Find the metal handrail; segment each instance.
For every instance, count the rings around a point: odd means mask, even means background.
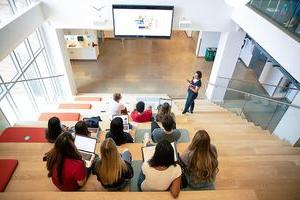
[[[51,76],[45,77],[35,78],[23,80],[12,81],[8,82],[3,82],[2,84],[0,81],[0,85],[12,84],[14,83],[25,82],[39,80],[47,79],[51,78],[55,78],[60,77],[65,75],[53,75],[55,76]]]
[[[217,87],[223,88],[227,90],[233,91],[245,94],[251,96],[252,96],[266,100],[274,102],[279,104],[283,104],[289,106],[300,109],[300,106],[298,105],[291,104],[279,101],[266,97],[250,93],[235,89],[226,87],[224,86],[218,85],[213,83],[207,82],[208,85],[211,85]]]
[[[277,86],[270,84],[262,83],[258,83],[250,81],[242,80],[240,79],[230,78],[218,76],[217,78],[220,78],[230,80],[235,80],[237,81],[250,83],[259,84],[263,85],[270,86],[278,88],[281,88],[295,90],[300,91],[299,89],[295,88],[285,87],[281,86]]]

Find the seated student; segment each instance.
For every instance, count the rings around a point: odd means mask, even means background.
[[[58,117],[53,117],[48,120],[48,128],[46,129],[45,136],[49,143],[54,143],[56,139],[63,131],[67,131],[69,129],[66,126],[62,125]]]
[[[118,117],[117,117],[113,119],[110,124],[110,131],[106,134],[106,138],[112,138],[116,144],[117,145],[119,146],[126,143],[133,143],[133,139],[131,135],[128,133],[123,131],[124,127],[123,126],[123,122],[122,118]]]
[[[217,151],[215,146],[210,143],[210,138],[208,134],[205,130],[200,130],[196,132],[191,143],[185,153],[181,156],[182,162],[186,165],[187,169],[185,173],[186,180],[188,184],[191,188],[200,189],[215,189],[214,184],[216,176],[218,172],[218,168]]]
[[[127,114],[127,108],[121,103],[120,102],[122,98],[121,94],[119,93],[114,93],[113,96],[113,101],[111,101],[109,107],[109,111],[110,119],[112,119],[112,116],[116,115]]]
[[[131,117],[133,121],[138,122],[146,122],[151,121],[152,115],[152,108],[150,107],[145,110],[145,103],[141,101],[139,101],[136,105],[136,109],[132,112],[131,113]]]
[[[83,121],[78,121],[75,125],[75,134],[78,135],[89,136],[89,137],[91,136],[91,132],[89,132],[87,124]]]
[[[163,117],[167,115],[171,115],[174,120],[174,125],[173,129],[176,129],[176,120],[175,116],[173,112],[171,112],[171,107],[169,103],[166,102],[164,103],[163,104],[158,106],[158,111],[156,116],[155,117],[155,121],[152,121],[151,124],[151,131],[152,133],[155,128],[160,128],[160,127],[157,122],[162,122]]]
[[[45,159],[47,162],[48,177],[51,177],[54,185],[59,189],[63,191],[73,191],[77,190],[85,184],[87,177],[87,170],[83,161],[81,155],[78,151],[74,143],[74,140],[70,132],[65,132],[60,134],[56,140],[53,148],[46,154]]]
[[[178,141],[181,135],[181,132],[177,129],[173,129],[175,122],[172,116],[170,115],[165,115],[162,120],[162,123],[163,129],[161,128],[155,128],[151,134],[152,141],[156,143],[162,141],[162,140],[166,140],[170,142],[170,143],[173,142]]]
[[[139,190],[144,191],[165,191],[170,189],[171,194],[174,198],[178,197],[180,191],[181,179],[181,173],[182,175],[181,167],[175,163],[174,158],[174,149],[168,141],[164,140],[164,141],[158,143],[155,148],[155,152],[153,156],[149,161],[145,161],[142,165],[142,170],[140,176],[138,180],[138,184]]]
[[[93,167],[92,173],[97,176],[97,180],[101,183],[104,188],[111,191],[122,190],[129,182],[129,181],[133,176],[133,169],[131,165],[132,159],[131,153],[127,150],[121,154],[119,153],[115,143],[111,138],[108,138],[103,141],[101,145],[100,152],[101,158],[97,158]]]

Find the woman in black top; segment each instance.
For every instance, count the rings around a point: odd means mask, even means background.
[[[110,127],[110,131],[106,134],[106,138],[112,138],[116,144],[117,145],[119,146],[126,143],[133,143],[133,139],[131,135],[130,134],[123,131],[124,127],[123,126],[123,122],[122,118],[118,117],[115,117],[111,122]]]
[[[109,139],[105,139],[101,145],[100,152],[100,158],[96,158],[92,171],[92,173],[97,176],[97,180],[101,183],[104,188],[111,191],[115,191],[123,189],[127,185],[129,181],[133,176],[133,169],[131,165],[132,159],[130,152],[127,150],[121,154],[119,153],[115,143],[111,138],[107,138]]]
[[[193,113],[194,107],[194,100],[197,98],[199,89],[201,86],[201,81],[202,75],[201,71],[196,71],[194,75],[192,80],[187,80],[189,83],[188,89],[188,93],[186,101],[184,110],[183,110],[182,114],[184,114],[189,111],[189,112]]]

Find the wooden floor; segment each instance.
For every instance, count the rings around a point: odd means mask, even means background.
[[[258,199],[265,200],[300,199],[300,148],[296,148],[272,135],[249,122],[205,100],[197,100],[194,114],[188,114],[184,115],[180,114],[184,103],[184,100],[176,100],[173,109],[176,115],[177,127],[189,130],[191,139],[197,130],[204,129],[210,134],[212,142],[217,147],[219,158],[219,172],[217,175],[215,191],[181,191],[179,199]],[[19,164],[5,192],[0,194],[0,199],[96,199],[171,199],[169,192],[153,192],[149,193],[139,192],[135,192],[109,193],[104,191],[94,176],[90,177],[87,183],[81,190],[86,192],[67,193],[59,192],[48,178],[45,164],[42,160],[42,155],[50,149],[53,145],[46,143],[43,144],[35,143],[28,144],[0,143],[0,158],[10,158],[19,160]],[[131,144],[121,145],[120,150],[127,148],[132,152],[133,160],[141,160],[140,144]],[[98,113],[100,109],[105,109],[106,102],[110,98],[104,98],[102,105],[97,105],[93,102],[92,110],[95,109]],[[180,143],[177,150],[182,153],[187,147],[188,143]],[[149,123],[139,124],[135,123],[136,128],[151,128]],[[108,126],[106,113],[99,113],[104,120],[103,126]],[[47,127],[45,122],[38,122],[39,126]],[[20,122],[23,126],[30,125],[30,122]],[[129,96],[124,95],[125,102],[130,100]],[[97,144],[96,152],[99,152],[100,144]],[[83,116],[92,114],[90,113],[83,113]],[[72,126],[72,121],[68,123]],[[100,140],[104,135],[103,133]]]
[[[197,58],[195,54],[195,42],[192,38],[188,38],[184,31],[173,31],[171,39],[125,39],[123,47],[121,40],[117,39],[106,39],[97,61],[91,61],[73,60],[71,62],[74,75],[74,79],[77,86],[78,92],[85,93],[112,93],[116,92],[127,93],[166,93],[173,97],[185,97],[186,93],[186,79],[190,79],[196,70],[201,70],[203,73],[203,82],[207,81],[210,75],[211,69],[213,62],[207,62],[202,58]],[[199,96],[204,97],[204,89]]]

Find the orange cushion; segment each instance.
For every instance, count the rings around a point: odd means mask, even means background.
[[[10,180],[10,179],[14,172],[18,164],[18,160],[8,159],[0,159],[0,172],[1,170],[0,177],[0,192],[4,192],[5,189]]]
[[[79,121],[80,117],[80,113],[41,113],[39,119],[37,120],[42,121],[47,121],[52,117],[57,117],[62,121]]]
[[[45,128],[29,127],[8,127],[10,128],[6,128],[0,136],[0,142],[21,142],[38,143],[42,143],[47,142],[47,141],[45,137]]]
[[[61,109],[91,109],[91,104],[60,104],[59,107]]]
[[[77,97],[76,96],[75,101],[101,101],[102,100],[101,97]]]

